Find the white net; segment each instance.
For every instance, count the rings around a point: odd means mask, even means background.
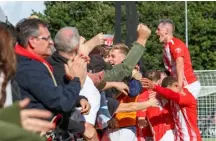
[[[216,141],[216,70],[198,70],[200,71],[195,71],[201,84],[201,91],[199,95],[198,102],[198,121],[199,129],[200,129],[203,140],[204,141]]]

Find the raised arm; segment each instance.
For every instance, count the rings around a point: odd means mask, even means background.
[[[145,46],[148,39],[151,33],[151,30],[146,26],[140,23],[137,29],[138,34],[138,38],[137,40],[133,45],[130,51],[126,57],[126,59],[120,64],[113,67],[113,69],[109,70],[108,70],[105,72],[104,81],[108,82],[113,81],[121,81],[125,79],[127,77],[131,76],[132,71],[137,64],[143,54],[145,50]]]
[[[121,112],[132,112],[140,110],[144,110],[149,107],[154,107],[158,106],[158,101],[154,98],[150,98],[149,100],[142,102],[138,102],[122,103],[120,104],[116,111],[116,113]]]
[[[177,104],[182,105],[190,105],[194,103],[195,101],[194,96],[193,98],[192,94],[188,93],[179,93],[175,92],[170,89],[161,87],[157,85],[156,84],[153,90],[157,92],[158,92],[158,94],[162,95],[168,99],[176,102]]]
[[[91,51],[96,47],[99,45],[100,45],[104,44],[104,37],[102,33],[100,33],[98,34],[89,40],[84,43],[84,41],[81,41],[79,48],[79,53],[84,54],[82,55],[88,56]],[[84,40],[82,36],[81,39],[82,40]]]
[[[123,82],[106,82],[105,87],[101,90],[103,91],[111,88],[115,88],[120,92],[126,95],[128,95],[129,89],[129,87]]]

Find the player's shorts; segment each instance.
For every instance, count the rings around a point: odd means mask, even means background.
[[[197,99],[199,94],[201,90],[201,86],[199,81],[196,81],[184,87],[187,89],[188,89],[189,92],[193,94],[192,95],[196,98],[194,99]]]
[[[174,131],[172,130],[168,130],[160,140],[161,141],[174,141],[175,140]]]

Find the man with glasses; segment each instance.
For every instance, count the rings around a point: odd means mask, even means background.
[[[53,69],[51,65],[44,59],[51,55],[51,49],[54,43],[53,42],[49,31],[46,23],[39,19],[26,19],[17,24],[16,28],[18,33],[18,43],[15,48],[15,51],[17,55],[18,62],[17,67],[17,71],[15,79],[19,86],[22,98],[26,98],[26,97],[30,99],[30,103],[27,108],[32,108],[45,109],[51,111],[54,115],[60,113],[70,113],[74,108],[79,97],[79,93],[82,87],[86,77],[86,73],[87,61],[80,55],[76,56],[74,60],[69,60],[65,67],[67,74],[65,75],[71,77],[67,77],[68,83],[63,85],[57,85],[53,73]]]

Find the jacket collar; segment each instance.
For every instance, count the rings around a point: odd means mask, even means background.
[[[66,58],[62,56],[56,51],[51,55],[53,56],[51,56],[54,61],[62,63],[63,61],[63,63],[67,63],[69,59]]]
[[[52,72],[53,70],[53,69],[51,65],[43,58],[38,55],[37,55],[34,53],[30,52],[26,49],[20,45],[18,43],[15,47],[15,50],[16,54],[26,57],[30,59],[38,61],[45,64],[49,67]]]

